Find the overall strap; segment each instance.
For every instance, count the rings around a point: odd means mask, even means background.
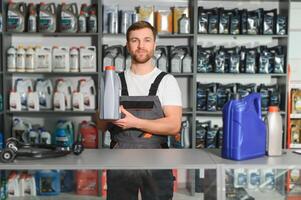
[[[120,74],[119,72],[119,76],[121,83],[122,90],[121,95],[124,96],[129,96],[128,92],[127,85],[125,78],[124,72],[121,72]]]
[[[153,83],[152,83],[149,91],[149,95],[147,96],[155,96],[157,92],[158,88],[159,85],[164,76],[168,74],[165,72],[161,72],[156,78]]]

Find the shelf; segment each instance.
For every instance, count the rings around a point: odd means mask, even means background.
[[[194,34],[167,34],[169,33],[165,34],[161,34],[159,32],[157,36],[160,38],[189,38],[194,36]],[[106,37],[124,37],[125,39],[126,35],[121,33],[116,34],[112,34],[104,33],[103,36]]]
[[[3,35],[7,35],[12,36],[10,35],[27,36],[52,36],[69,37],[79,37],[77,36],[85,37],[98,36],[98,33],[64,33],[60,32],[48,33],[43,33],[37,32],[33,33],[25,32],[4,32]]]
[[[291,143],[290,145],[289,143],[289,148],[296,148],[300,149],[301,148],[301,144],[297,144]]]
[[[176,77],[191,77],[195,74],[193,73],[169,73],[172,75]]]
[[[98,74],[98,72],[7,72],[4,74],[13,75],[37,75],[54,76],[97,76]]]
[[[201,37],[210,37],[227,38],[231,38],[235,39],[242,38],[270,38],[277,39],[288,38],[288,35],[238,35],[222,34],[199,34],[196,36]]]
[[[66,111],[62,111],[46,110],[41,110],[39,111],[7,111],[6,114],[15,115],[37,115],[39,116],[44,115],[48,115],[61,116],[59,115],[68,116],[77,116],[88,115],[92,115],[96,113],[96,111],[95,110],[81,111],[69,111],[71,110]]]
[[[193,114],[192,108],[184,108],[183,107],[182,114],[186,115],[190,115]]]
[[[222,111],[211,111],[213,112],[207,111],[197,111],[196,114],[200,116],[220,116],[222,115]],[[268,112],[266,111],[262,111],[262,115],[267,115]],[[280,111],[281,116],[282,115],[284,115],[287,113],[284,111]]]
[[[200,168],[213,169],[217,168],[216,164],[211,160],[209,154],[205,151],[189,149],[141,149],[138,151],[134,149],[114,149],[114,152],[110,149],[85,149],[81,155],[77,156],[72,154],[62,157],[43,159],[17,159],[12,163],[0,163],[0,169],[29,170],[37,170],[41,169],[45,170],[52,169],[67,169],[71,170],[82,169],[175,169],[196,169]],[[150,154],[152,159],[148,159]]]
[[[273,73],[267,74],[263,74],[257,73],[253,74],[245,73],[197,73],[197,75],[204,76],[209,76],[207,75],[212,76],[245,76],[262,77],[287,77],[287,74],[284,73],[282,74],[275,73],[274,75]]]
[[[290,118],[293,119],[301,119],[301,113],[297,113],[293,114],[290,114]]]
[[[158,37],[161,38],[189,38],[194,36],[194,34],[160,34],[159,32]]]

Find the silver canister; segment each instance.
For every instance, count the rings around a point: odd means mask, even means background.
[[[132,23],[138,22],[139,20],[139,14],[137,13],[133,13],[132,16]]]
[[[108,13],[108,23],[109,27],[108,27],[110,35],[111,34],[117,34],[118,32],[118,25],[117,16],[115,12],[112,12]]]
[[[131,13],[127,11],[122,11],[121,18],[121,33],[126,34],[127,30],[131,23]]]

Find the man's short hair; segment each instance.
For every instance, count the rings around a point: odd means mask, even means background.
[[[151,30],[153,34],[154,38],[154,40],[156,40],[157,32],[155,28],[148,22],[144,21],[139,21],[134,23],[127,29],[126,36],[127,41],[129,41],[129,35],[131,31],[137,30],[145,28],[147,28]]]

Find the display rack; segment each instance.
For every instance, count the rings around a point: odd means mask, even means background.
[[[13,77],[41,76],[49,78],[64,77],[91,76],[94,80],[97,87],[100,82],[102,65],[103,61],[103,44],[107,44],[116,39],[125,40],[125,34],[104,34],[102,30],[103,24],[102,15],[102,6],[109,3],[116,4],[120,3],[125,4],[125,2],[118,0],[109,1],[105,0],[98,1],[94,0],[89,1],[89,3],[96,3],[98,11],[98,33],[92,33],[11,33],[6,31],[6,17],[8,0],[2,0],[1,7],[3,22],[3,31],[0,35],[1,48],[2,52],[0,60],[1,65],[0,70],[0,80],[1,84],[0,93],[3,92],[3,100],[4,110],[0,114],[0,132],[2,128],[6,138],[11,136],[12,118],[18,116],[23,117],[48,118],[52,118],[64,116],[72,117],[91,116],[95,115],[97,109],[92,111],[73,112],[73,111],[60,112],[52,111],[42,111],[36,112],[26,111],[14,112],[9,110],[9,90],[12,88]],[[215,118],[221,121],[222,113],[220,112],[197,111],[196,102],[197,81],[206,82],[210,80],[217,82],[231,78],[233,82],[251,78],[258,81],[275,80],[279,87],[281,92],[281,113],[284,123],[284,130],[287,130],[287,105],[288,81],[287,70],[282,74],[223,74],[209,73],[201,74],[197,73],[197,46],[205,40],[210,43],[216,45],[220,45],[224,42],[234,44],[232,46],[255,42],[257,47],[266,40],[273,44],[283,45],[285,47],[286,61],[288,57],[288,44],[289,34],[285,35],[221,35],[199,34],[197,29],[198,25],[198,7],[203,6],[209,8],[217,7],[236,8],[260,8],[262,3],[266,9],[277,8],[281,15],[289,16],[289,12],[290,0],[267,0],[263,1],[259,0],[243,0],[237,1],[233,0],[221,1],[213,0],[209,1],[201,0],[180,0],[176,1],[170,0],[157,0],[155,1],[148,1],[151,5],[168,8],[178,5],[185,5],[189,7],[191,20],[192,30],[191,34],[158,34],[159,43],[165,44],[169,43],[173,40],[179,43],[185,43],[192,48],[192,57],[193,69],[192,73],[172,73],[177,80],[185,82],[184,86],[183,97],[186,105],[183,109],[183,117],[187,118],[191,125],[190,129],[191,149],[196,149],[196,120],[199,118]],[[21,37],[26,39],[28,37],[42,37],[43,39],[52,38],[91,38],[93,45],[97,47],[97,72],[87,73],[40,73],[36,72],[32,73],[12,73],[7,71],[6,62],[6,51],[13,41],[13,37]],[[190,192],[194,196],[195,190],[195,170],[190,170],[188,176]],[[131,6],[146,5],[145,1],[141,0],[126,2],[127,6]],[[102,148],[103,141],[102,134],[100,134],[99,148]],[[284,143],[285,145],[287,136],[284,131]],[[99,93],[96,99],[100,99]],[[32,166],[29,162],[28,167]],[[97,108],[99,108],[99,100],[98,103]],[[81,165],[81,161],[77,164]],[[264,116],[267,113],[263,112]]]

